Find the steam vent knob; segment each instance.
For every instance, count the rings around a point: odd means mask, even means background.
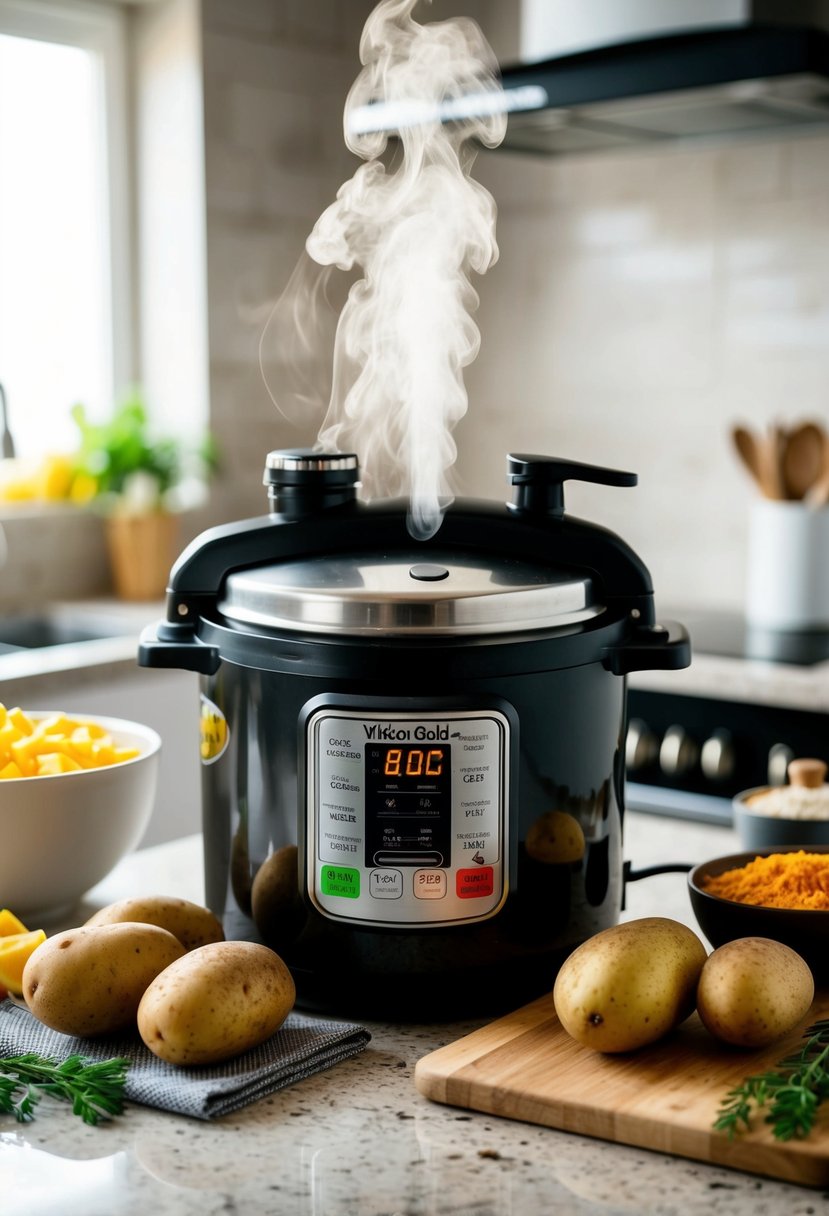
[[[318,451],[310,448],[273,450],[267,454],[263,482],[267,487],[270,512],[283,518],[297,519],[354,501],[359,478],[359,466],[356,454]]]

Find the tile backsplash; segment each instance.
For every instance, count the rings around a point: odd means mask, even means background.
[[[725,145],[674,145],[652,151],[546,160],[504,152],[481,152],[474,172],[497,199],[500,261],[477,286],[482,350],[465,375],[471,406],[456,432],[460,492],[497,498],[504,494],[504,454],[509,450],[539,451],[636,470],[641,484],[633,491],[569,485],[569,509],[619,530],[649,564],[661,603],[679,607],[703,604],[741,607],[747,518],[753,491],[730,449],[731,424],[829,417],[829,135]],[[342,144],[341,107],[358,67],[356,49],[362,20],[373,5],[355,0],[317,0],[312,4],[205,0],[204,21],[208,270],[212,424],[226,459],[215,502],[224,519],[263,512],[261,469],[268,448],[313,442],[318,419],[297,428],[281,418],[263,387],[257,343],[270,305],[285,285],[312,224],[356,165]]]
[[[501,260],[480,287],[482,351],[467,376],[471,408],[458,430],[459,471],[469,492],[484,492],[497,479],[502,450],[512,446],[634,469],[641,477],[636,491],[613,491],[572,485],[567,496],[572,510],[606,522],[630,540],[650,566],[663,603],[742,606],[747,515],[754,492],[731,450],[729,427],[739,420],[753,425],[815,417],[829,423],[829,135],[790,140],[712,146],[679,145],[642,154],[618,154],[546,161],[495,154],[478,159],[478,175],[498,201]]]

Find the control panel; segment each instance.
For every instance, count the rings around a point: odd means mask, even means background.
[[[497,710],[422,713],[354,711],[333,707],[317,709],[306,721],[307,815],[307,887],[311,900],[322,914],[338,920],[376,925],[434,925],[481,920],[496,913],[505,898],[509,773],[509,721]]]

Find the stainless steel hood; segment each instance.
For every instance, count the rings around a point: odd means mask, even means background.
[[[829,0],[512,0],[497,9],[497,15],[520,29],[518,63],[502,67],[503,93],[457,95],[438,103],[370,103],[349,117],[353,133],[381,130],[391,132],[426,121],[450,122],[503,108],[509,116],[503,148],[549,156],[578,152],[669,144],[679,140],[724,138],[829,130]]]
[[[757,0],[719,6],[729,20],[700,27],[701,5],[672,3],[674,22],[670,31],[644,32],[645,25],[631,25],[637,36],[621,37],[618,20],[621,10],[640,15],[644,4],[623,0],[615,8],[615,40],[602,42],[602,30],[589,48],[502,68],[504,99],[509,118],[504,148],[548,155],[665,143],[677,139],[734,137],[762,134],[782,134],[829,128],[829,4],[822,0]],[[522,55],[525,61],[532,49],[532,39]]]

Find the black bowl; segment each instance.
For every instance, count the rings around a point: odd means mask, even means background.
[[[744,866],[759,856],[798,851],[805,846],[780,846],[764,850],[755,850],[714,859],[697,865],[688,875],[690,900],[699,925],[712,946],[717,947],[729,941],[743,937],[765,937],[784,943],[801,955],[809,965],[817,982],[829,980],[829,911],[804,909],[784,909],[745,904],[725,899],[706,891],[702,885],[705,879]],[[810,845],[805,850],[811,853],[829,854],[829,845],[820,846]]]

